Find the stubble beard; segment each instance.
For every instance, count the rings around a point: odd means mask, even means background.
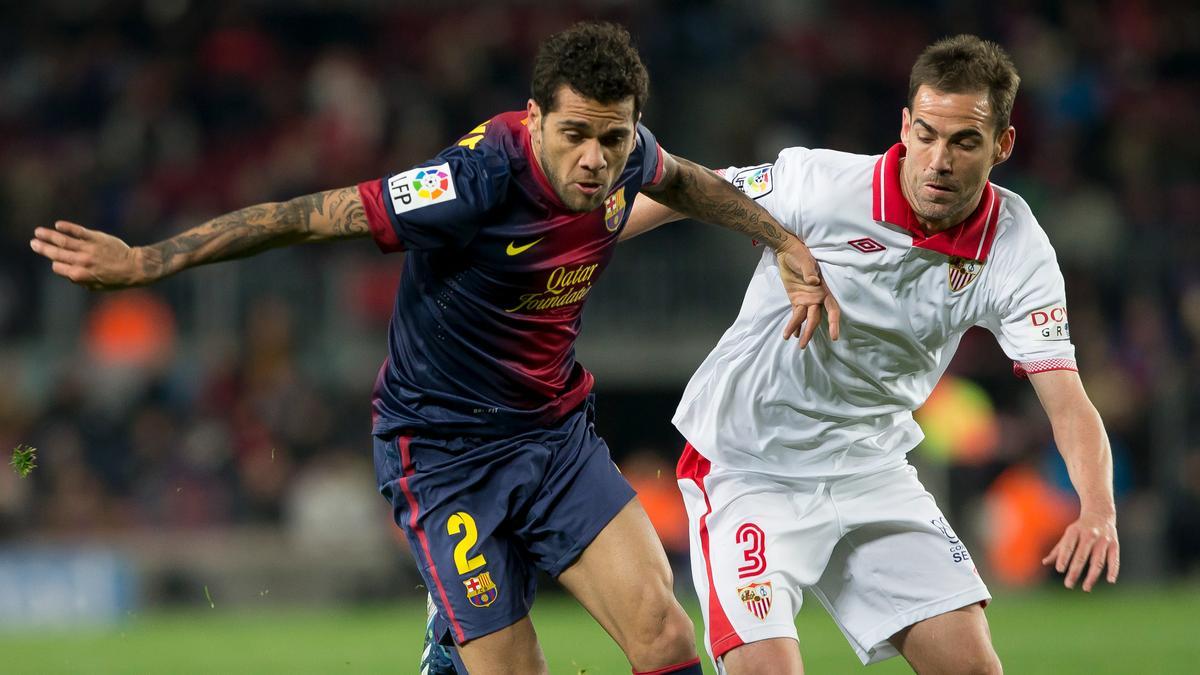
[[[555,170],[554,165],[546,158],[544,147],[539,155],[542,168],[553,189],[561,201],[570,211],[578,213],[585,213],[596,209],[601,205],[606,195],[603,190],[599,191],[591,198],[581,194],[574,194],[569,191],[569,186],[561,181]]]

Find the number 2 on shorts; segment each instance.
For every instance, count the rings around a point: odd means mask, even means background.
[[[753,523],[745,523],[739,527],[736,533],[736,544],[749,544],[748,548],[743,551],[746,564],[738,568],[739,578],[743,578],[761,575],[766,570],[765,552],[765,534],[761,528]]]
[[[478,538],[477,528],[474,518],[466,512],[461,511],[452,515],[447,522],[447,530],[449,535],[455,535],[465,531],[464,538],[454,547],[454,558],[457,570],[461,576],[487,564],[483,554],[468,558],[469,553],[476,543]]]

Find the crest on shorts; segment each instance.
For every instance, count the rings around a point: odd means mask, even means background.
[[[498,598],[498,589],[490,577],[490,572],[486,571],[462,582],[466,588],[468,601],[474,606],[482,608],[490,605]]]
[[[620,188],[605,200],[605,225],[607,230],[611,232],[617,230],[621,223],[626,206],[626,202],[624,196],[624,188]]]
[[[952,292],[958,292],[964,289],[975,280],[983,268],[983,263],[975,260],[971,260],[959,257],[951,257],[949,261],[948,274],[948,282]]]
[[[771,608],[773,595],[771,581],[760,583],[750,583],[737,589],[738,597],[750,613],[760,620],[765,620]]]

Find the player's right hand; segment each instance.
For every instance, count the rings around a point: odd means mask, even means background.
[[[31,249],[51,261],[53,272],[75,283],[93,290],[126,288],[146,284],[135,250],[117,237],[65,221],[56,221],[54,229],[40,227],[35,229],[34,238],[30,242]]]

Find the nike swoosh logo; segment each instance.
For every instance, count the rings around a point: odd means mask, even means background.
[[[516,256],[526,251],[544,239],[543,237],[524,245],[518,246],[514,242],[510,242],[506,249],[507,256]]]

